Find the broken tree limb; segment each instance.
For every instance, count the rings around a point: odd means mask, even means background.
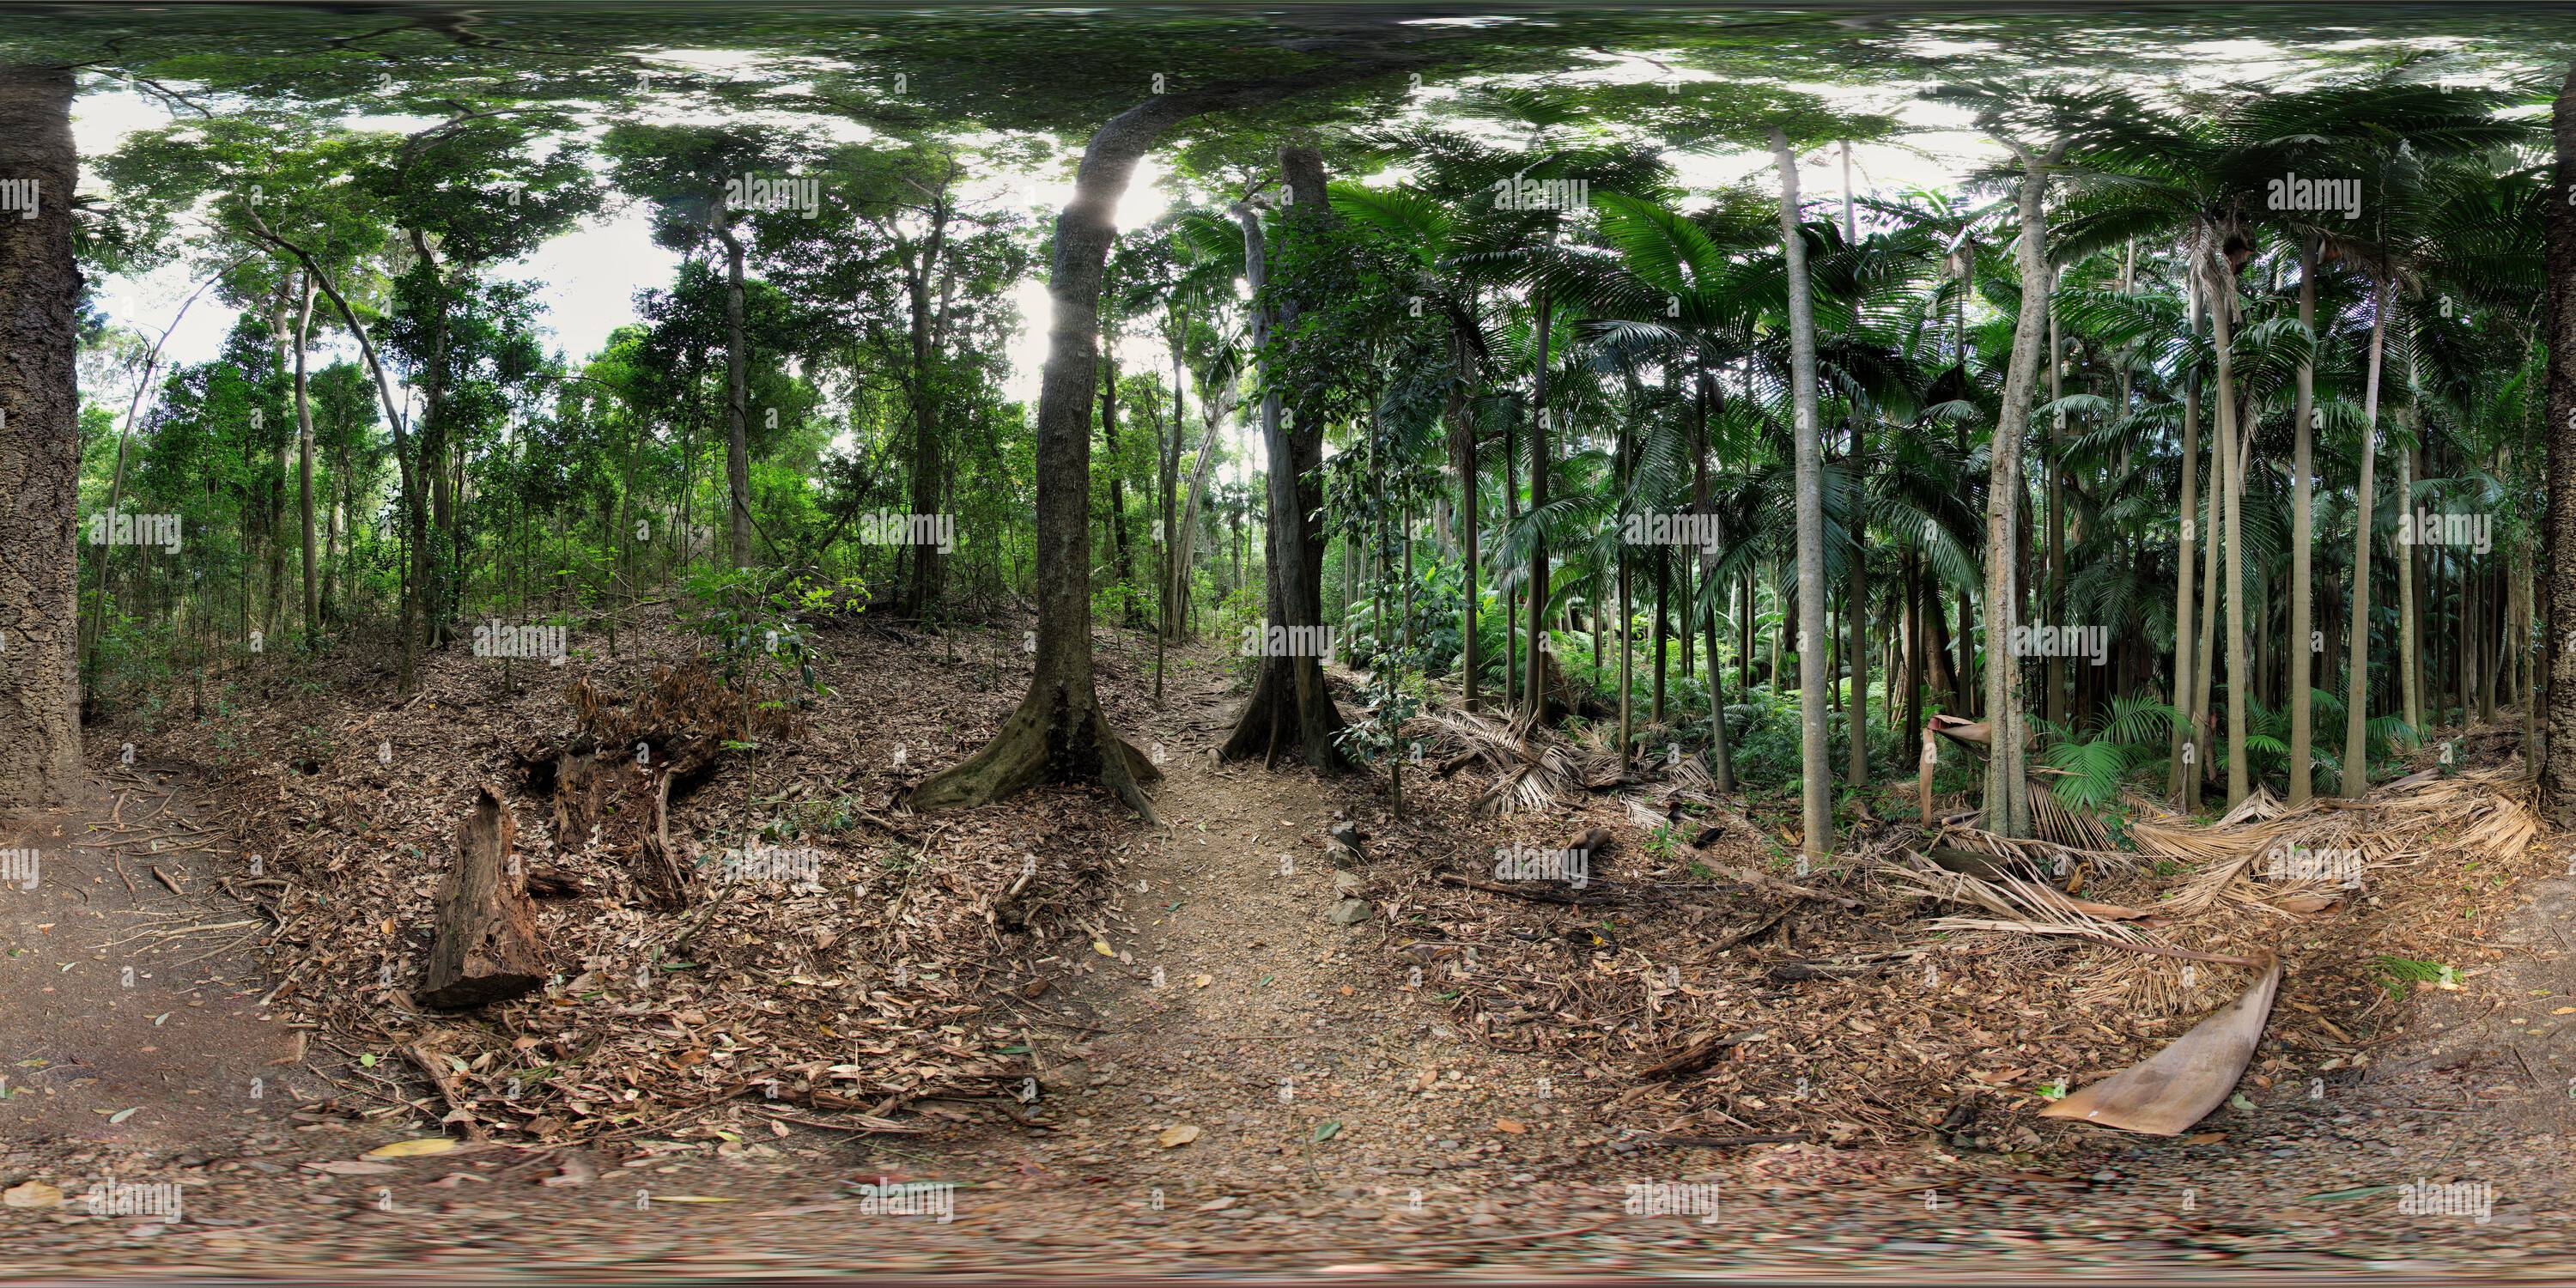
[[[1789,1132],[1785,1133],[1758,1133],[1721,1136],[1698,1136],[1663,1134],[1654,1137],[1654,1143],[1675,1146],[1710,1148],[1724,1148],[1758,1144],[1789,1143],[1807,1143],[1815,1140],[1814,1134],[1807,1132]]]
[[[1626,896],[1613,890],[1587,896],[1538,887],[1521,888],[1478,881],[1454,874],[1442,873],[1437,878],[1441,883],[1493,894],[1564,906],[1622,902]]]
[[[433,947],[419,1000],[429,1006],[458,1010],[524,995],[538,986],[545,974],[536,926],[534,903],[510,867],[509,855],[516,838],[515,822],[492,786],[479,787],[475,802],[458,826],[456,855],[436,897]]]
[[[1784,880],[1752,869],[1710,860],[1705,865],[1717,872],[1740,883],[1773,893],[1812,901],[1833,903],[1851,911],[1862,907],[1861,901]]]
[[[454,1122],[460,1124],[464,1134],[470,1141],[488,1140],[488,1133],[460,1095],[455,1074],[441,1055],[421,1041],[401,1045],[402,1054],[430,1080],[449,1110],[441,1123]]]
[[[1638,1078],[1670,1078],[1697,1071],[1712,1061],[1722,1052],[1747,1042],[1767,1039],[1772,1035],[1766,1030],[1752,1030],[1720,1036],[1711,1035],[1639,1072]]]

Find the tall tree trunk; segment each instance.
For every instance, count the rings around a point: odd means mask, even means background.
[[[1904,655],[1904,692],[1901,718],[1896,725],[1900,731],[1917,730],[1924,724],[1923,693],[1926,677],[1925,597],[1919,556],[1910,548],[1903,556],[1904,602],[1903,643]]]
[[[2203,541],[2199,629],[2196,634],[2195,689],[2192,716],[2194,774],[2188,800],[2191,808],[2199,807],[2208,784],[2216,780],[2216,758],[2213,754],[2214,718],[2212,704],[2218,657],[2215,646],[2220,634],[2220,591],[2223,579],[2221,566],[2222,498],[2224,491],[2224,437],[2213,423],[2208,452],[2208,482],[2200,517]]]
[[[727,357],[726,431],[727,435],[727,481],[730,500],[730,561],[735,568],[749,567],[756,563],[748,471],[747,408],[748,357],[745,312],[745,253],[742,241],[730,225],[719,221],[710,226],[726,252],[726,291],[724,305]]]
[[[1739,611],[1737,624],[1738,646],[1738,687],[1749,693],[1752,686],[1752,663],[1754,651],[1754,628],[1756,591],[1754,574],[1749,567],[1741,579],[1739,590]]]
[[[2196,642],[2194,548],[2198,538],[2197,484],[2200,425],[2199,371],[2195,363],[2186,373],[2184,383],[2179,538],[2177,545],[2177,587],[2172,702],[2175,711],[2170,748],[2168,789],[2180,809],[2189,810],[2196,804],[2197,766],[2192,762],[2198,745],[2194,726]],[[2199,274],[2186,274],[2187,329],[2196,347],[2201,301]]]
[[[2241,495],[2245,464],[2241,456],[2251,447],[2239,430],[2238,406],[2233,376],[2232,335],[2237,294],[2234,271],[2222,251],[2214,251],[2209,270],[2213,276],[2212,310],[2215,362],[2217,432],[2221,445],[2221,485],[2226,563],[2224,588],[2228,683],[2228,804],[2231,809],[2251,791],[2245,747],[2247,687],[2243,554],[2241,546]]]
[[[1300,628],[1311,637],[1322,630],[1321,570],[1326,537],[1319,514],[1323,504],[1318,469],[1324,436],[1322,418],[1309,407],[1284,408],[1267,371],[1263,383],[1275,391],[1264,399],[1262,414],[1268,483],[1267,562],[1269,644],[1297,640]],[[1329,692],[1320,656],[1315,649],[1265,647],[1251,698],[1220,752],[1228,760],[1259,754],[1272,765],[1294,750],[1318,771],[1338,772],[1348,764],[1336,740],[1345,723]],[[1283,212],[1284,237],[1317,236],[1331,224],[1321,155],[1312,145],[1292,144],[1279,149],[1282,176],[1293,198]],[[1263,318],[1256,303],[1255,350],[1266,351],[1274,333],[1293,335],[1305,301],[1289,299],[1278,303],[1276,318]],[[1247,267],[1257,299],[1268,280],[1259,223],[1248,210],[1237,208],[1247,234]]]
[[[1868,461],[1864,422],[1856,404],[1849,415],[1849,492],[1853,508],[1847,519],[1852,546],[1846,601],[1851,688],[1848,697],[1848,784],[1856,789],[1868,785],[1867,702],[1870,675],[1866,637],[1868,615],[1866,510]],[[1856,247],[1858,242],[1849,140],[1840,143],[1843,190],[1843,222],[1846,246]]]
[[[445,286],[424,233],[416,228],[406,230],[415,254],[431,267],[434,299],[428,371],[423,383],[417,465],[426,486],[427,509],[411,514],[411,551],[413,579],[424,617],[423,630],[426,647],[434,651],[446,642],[453,619],[450,587],[441,553],[453,524],[453,498],[447,468],[446,370],[449,338],[448,306]]]
[[[2049,170],[2059,159],[2055,149],[2043,158],[2018,143],[2012,145],[2023,167],[2018,196],[2020,231],[2018,258],[2023,291],[1992,448],[1987,515],[1986,628],[1990,655],[1986,691],[1990,744],[1983,804],[1983,827],[2000,835],[2022,839],[2033,835],[2027,775],[2027,721],[2018,666],[2009,649],[2020,608],[2012,578],[2018,561],[2019,528],[2015,520],[2023,499],[2022,454],[2049,308],[2044,200]]]
[[[2312,795],[2311,766],[2313,755],[2313,681],[2312,496],[2313,364],[2303,360],[2296,374],[2292,507],[2289,678],[2290,734],[2288,804],[2294,807],[2307,803]],[[2314,335],[2319,238],[2312,233],[2301,243],[2299,315],[2302,328]]]
[[[1463,565],[1463,705],[1470,713],[1480,708],[1479,683],[1483,657],[1478,632],[1480,589],[1479,512],[1480,502],[1479,455],[1473,411],[1467,395],[1473,380],[1471,353],[1464,331],[1452,328],[1451,343],[1456,376],[1449,402],[1449,429],[1456,444],[1461,498],[1461,525],[1460,542]]]
[[[69,66],[0,65],[0,176],[33,184],[34,218],[0,217],[0,643],[9,661],[0,667],[0,708],[10,733],[0,739],[0,812],[11,813],[62,803],[75,795],[83,775],[78,714],[76,548],[79,459],[76,308],[82,281],[74,254],[72,204],[79,170],[69,121],[76,80]]]
[[[1038,641],[1031,691],[991,743],[965,762],[930,778],[911,794],[914,808],[975,804],[1009,794],[1039,781],[1098,780],[1150,819],[1152,812],[1139,784],[1157,775],[1149,761],[1110,730],[1093,684],[1088,581],[1088,507],[1091,409],[1096,373],[1099,297],[1116,205],[1145,149],[1171,126],[1207,111],[1275,102],[1303,90],[1385,69],[1385,63],[1355,61],[1268,80],[1155,96],[1114,118],[1091,138],[1076,172],[1073,194],[1058,219],[1048,286],[1052,300],[1048,360],[1042,375],[1038,416],[1036,544],[1050,555],[1037,567]],[[1295,464],[1274,453],[1272,471]]]
[[[1546,612],[1549,590],[1547,545],[1542,530],[1534,523],[1527,579],[1528,617],[1524,664],[1523,690],[1527,703],[1526,719],[1534,726],[1549,724],[1546,653]],[[1531,434],[1529,509],[1535,518],[1546,507],[1551,423],[1547,400],[1554,302],[1543,286],[1537,293],[1535,325],[1537,342]]]
[[[1111,553],[1116,585],[1124,597],[1134,585],[1132,543],[1127,533],[1123,463],[1119,443],[1119,370],[1115,349],[1117,332],[1113,322],[1105,328],[1101,353],[1102,379],[1101,416],[1103,443],[1111,462],[1108,474],[1106,534]],[[1129,599],[1121,617],[1132,623],[1134,619],[1133,599]]]
[[[2399,476],[2396,496],[2401,522],[2397,559],[2400,638],[2400,672],[2405,720],[2420,735],[2425,728],[2423,700],[2425,694],[2417,600],[2417,572],[2423,566],[2418,548],[2407,536],[2413,516],[2414,449],[2410,446],[2398,449]],[[2401,410],[2400,423],[2411,428],[2409,416]]]
[[[911,510],[917,515],[932,516],[944,509],[949,473],[941,432],[933,369],[938,357],[938,337],[934,334],[933,301],[945,251],[949,208],[944,183],[933,196],[928,233],[923,245],[907,266],[909,369],[906,385],[914,432]],[[905,583],[904,615],[918,618],[934,610],[943,590],[942,552],[937,541],[915,541],[911,544],[911,574]],[[729,300],[739,289],[739,269],[730,266]],[[728,311],[729,343],[735,319]],[[729,364],[740,362],[729,351]],[[738,255],[728,257],[738,266]]]
[[[1669,629],[1668,607],[1671,564],[1668,545],[1657,545],[1653,554],[1653,592],[1655,617],[1651,632],[1653,660],[1650,712],[1650,722],[1659,726],[1665,724],[1666,712]]]
[[[1781,179],[1780,222],[1787,276],[1796,486],[1796,546],[1800,628],[1797,646],[1801,684],[1802,784],[1802,851],[1811,863],[1832,853],[1832,793],[1827,742],[1826,639],[1820,434],[1812,292],[1801,225],[1797,162],[1785,132],[1774,128],[1770,138]]]
[[[2349,606],[2347,708],[2339,789],[2340,796],[2357,799],[2368,790],[2366,727],[2369,686],[2368,668],[2371,538],[2379,390],[2382,368],[2388,287],[2384,274],[2374,274],[2371,292],[2373,324],[2367,352],[2364,397],[2364,438],[2357,483],[2355,548]],[[2570,336],[2576,336],[2576,317],[2571,317]],[[2553,207],[2552,230],[2559,218]],[[2576,126],[2562,123],[2562,132]]]
[[[1952,659],[1949,627],[1941,602],[1939,583],[1918,555],[1917,573],[1921,603],[1918,610],[1923,634],[1921,646],[1924,653],[1925,674],[1923,678],[1932,693],[1942,695],[1951,714],[1964,714],[1969,708],[1969,695]],[[1919,730],[1922,720],[1919,709],[1917,716],[1908,722],[1907,729]]]
[[[2064,589],[2066,524],[2062,457],[2066,420],[2062,409],[2053,411],[2048,439],[2048,521],[2046,563],[2047,591],[2041,615],[2044,624],[2062,626],[2066,621],[2066,597]],[[2061,650],[2049,651],[2044,669],[2045,695],[2043,705],[2046,719],[2062,727],[2065,719],[2066,662]],[[2049,398],[2053,404],[2062,400],[2063,361],[2059,322],[2051,306],[2047,322]],[[2051,270],[2049,289],[2052,299],[2056,274]]]
[[[1714,574],[1713,560],[1703,560],[1700,599],[1706,599],[1704,625],[1712,729],[1711,772],[1714,789],[1723,795],[1734,790],[1734,774],[1726,718],[1724,675],[1719,652],[1718,601],[1727,591]],[[1696,371],[1692,451],[1694,508],[1703,516],[1703,522],[1714,521],[1709,498],[1707,418],[1714,382],[1705,371]]]
[[[1504,592],[1501,584],[1505,573],[1497,573],[1497,591],[1506,608],[1505,708],[1516,715],[1521,693],[1519,664],[1519,596]],[[1518,513],[1517,458],[1514,419],[1506,418],[1503,448],[1503,495],[1506,533],[1516,521]]]
[[[401,405],[393,396],[391,382],[369,336],[329,273],[301,246],[276,234],[262,219],[253,203],[238,203],[258,239],[292,255],[322,293],[332,304],[358,345],[363,361],[373,378],[394,443],[394,456],[402,483],[403,509],[409,519],[410,540],[416,544],[423,526],[421,461],[417,455]],[[406,550],[396,568],[410,568],[412,575],[403,578],[399,632],[401,640],[400,686],[406,693],[415,690],[417,646],[413,625],[420,594],[417,563]]]
[[[286,497],[291,440],[282,424],[274,436],[268,475],[263,535],[267,546],[265,601],[262,612],[262,635],[267,638],[276,638],[286,595],[285,557]],[[288,346],[299,338],[288,323],[288,303],[293,297],[293,285],[282,273],[271,307],[271,335],[280,373],[290,370],[291,361],[300,361],[300,352],[290,359]],[[264,420],[264,414],[254,412],[254,425]]]
[[[294,339],[294,398],[298,427],[298,480],[302,562],[303,622],[308,648],[319,638],[320,624],[313,490],[313,460],[314,436],[308,389],[307,364],[315,290],[309,274],[304,275],[300,311]]]
[[[1619,694],[1618,764],[1624,774],[1633,752],[1634,729],[1633,712],[1632,568],[1629,543],[1623,541],[1617,544],[1618,656]],[[1633,454],[1630,428],[1623,420],[1618,427],[1615,449],[1620,496],[1628,496]]]
[[[2464,730],[2474,725],[2474,703],[2478,666],[2477,633],[2485,610],[2478,593],[2479,578],[2471,565],[2466,550],[2454,554],[2459,567],[2457,605],[2457,629],[2454,659],[2461,712],[2460,725]]]
[[[1232,372],[1212,393],[1202,382],[1200,411],[1204,427],[1193,465],[1190,487],[1173,540],[1172,594],[1179,609],[1175,638],[1186,638],[1191,633],[1188,618],[1192,569],[1199,513],[1212,473],[1220,427],[1232,414],[1240,376]],[[1223,551],[1221,545],[1218,554],[1221,572]]]

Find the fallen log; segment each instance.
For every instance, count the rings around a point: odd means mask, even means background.
[[[515,822],[493,788],[484,785],[458,828],[455,859],[436,898],[433,946],[419,1000],[425,1005],[449,1009],[469,1008],[520,996],[536,988],[545,976],[533,902],[511,865],[510,852],[516,840]]]

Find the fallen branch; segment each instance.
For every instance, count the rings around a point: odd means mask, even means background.
[[[1938,931],[1957,930],[1984,930],[2062,936],[2168,958],[2245,967],[2260,967],[2266,964],[2262,960],[2231,955],[2207,953],[2144,942],[2126,941],[2103,937],[2076,927],[2043,923],[1963,918],[1944,918],[1927,924],[1927,928]]]
[[[1771,1143],[1810,1143],[1816,1138],[1810,1132],[1789,1132],[1785,1133],[1759,1133],[1712,1137],[1661,1134],[1654,1138],[1654,1143],[1698,1147],[1718,1148]]]
[[[1608,893],[1588,897],[1535,888],[1518,888],[1478,881],[1444,872],[1437,879],[1443,884],[1549,904],[1577,906],[1621,901],[1624,895]]]

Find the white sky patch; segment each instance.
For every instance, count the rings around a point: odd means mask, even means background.
[[[497,269],[502,277],[533,278],[547,284],[537,297],[546,305],[541,325],[555,336],[557,346],[577,363],[598,352],[614,329],[637,321],[636,294],[646,287],[669,288],[684,257],[653,243],[650,208],[646,203],[634,202],[610,213],[587,219],[569,233],[550,240],[527,256]]]

